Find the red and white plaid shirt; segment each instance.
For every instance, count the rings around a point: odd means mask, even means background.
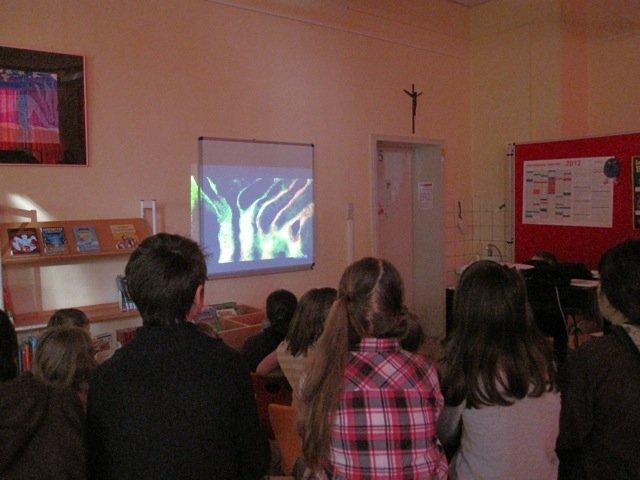
[[[402,350],[397,339],[364,338],[361,342],[358,350],[350,353],[350,358],[345,369],[343,390],[331,433],[328,470],[334,479],[360,480],[365,479],[405,480],[422,479],[446,479],[448,468],[444,451],[436,436],[436,420],[444,404],[435,369],[423,357]]]

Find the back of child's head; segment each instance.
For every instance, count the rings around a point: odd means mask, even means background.
[[[280,289],[273,292],[267,297],[266,304],[266,314],[271,326],[276,331],[284,338],[288,331],[291,320],[297,306],[297,297],[291,292],[284,289]]]
[[[84,312],[75,308],[58,309],[50,318],[46,327],[71,326],[88,329],[90,325],[88,318]]]
[[[350,354],[364,338],[394,339],[401,342],[407,339],[412,343],[419,328],[413,316],[409,314],[403,302],[403,286],[400,274],[392,264],[382,259],[367,257],[352,263],[344,272],[339,283],[338,296],[330,310],[322,333],[318,341],[302,392],[301,415],[305,422],[306,431],[303,440],[303,449],[305,457],[311,467],[317,467],[328,450],[331,425],[330,416],[337,408],[344,383],[343,375]]]
[[[168,326],[185,321],[194,301],[198,288],[206,283],[207,269],[204,255],[198,244],[192,240],[178,235],[162,233],[145,238],[131,255],[125,269],[128,290],[142,317],[144,326]]]
[[[301,297],[294,314],[291,323],[287,336],[288,348],[290,352],[294,356],[300,354],[305,355],[310,347],[314,345],[322,332],[325,320],[330,309],[337,296],[337,289],[327,287],[321,288],[311,289]]]
[[[346,324],[349,331],[350,346],[352,347],[364,337],[389,338],[403,338],[410,327],[415,323],[415,319],[409,315],[404,305],[403,283],[400,275],[396,268],[388,261],[376,258],[366,257],[350,265],[342,275],[339,286],[337,313],[343,308],[342,322]]]
[[[17,350],[18,352],[17,336],[14,327],[6,313],[0,309],[0,382],[11,380],[17,376]]]
[[[441,362],[442,388],[448,403],[457,405],[466,399],[468,407],[478,407],[484,405],[511,405],[514,400],[528,396],[538,396],[555,387],[555,372],[550,345],[538,330],[533,321],[529,309],[524,281],[518,272],[491,261],[478,261],[467,268],[462,275],[454,297],[453,313],[455,328],[445,345],[444,356]]]
[[[599,272],[601,280],[601,291],[605,296],[611,306],[623,315],[626,321],[636,324],[640,324],[640,239],[630,239],[615,246],[606,251],[602,256],[599,263]]]
[[[39,338],[32,369],[34,376],[44,382],[50,384],[69,387],[77,391],[85,389],[91,373],[98,366],[95,360],[90,336],[84,329],[70,326],[61,326],[46,329]]]

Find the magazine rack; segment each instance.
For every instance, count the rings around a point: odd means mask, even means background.
[[[134,248],[118,248],[118,243],[111,227],[117,225],[132,225],[139,242],[151,234],[146,220],[139,218],[120,219],[76,220],[37,222],[22,222],[0,223],[0,260],[5,269],[15,266],[40,266],[70,264],[94,261],[102,257],[128,256]],[[79,306],[75,307],[84,311],[92,322],[98,322],[139,316],[137,310],[129,311],[122,311],[118,302]],[[40,253],[34,254],[12,254],[9,229],[36,229]],[[67,251],[63,253],[45,254],[43,246],[42,227],[63,227],[66,239]],[[53,311],[46,310],[14,314],[14,320],[17,331],[31,330],[44,327]],[[88,227],[93,227],[99,244],[99,249],[94,251],[78,251],[73,227]]]

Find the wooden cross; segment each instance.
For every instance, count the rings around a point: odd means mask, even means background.
[[[422,95],[423,92],[417,92],[416,93],[414,84],[412,84],[412,88],[411,92],[405,89],[402,90],[406,93],[406,94],[412,98],[412,133],[415,134],[415,119],[417,107],[417,97],[421,95]]]

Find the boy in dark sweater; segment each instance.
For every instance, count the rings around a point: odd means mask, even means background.
[[[557,451],[560,462],[560,479],[590,480],[595,479],[640,479],[640,457],[638,453],[638,440],[640,436],[640,320],[640,240],[629,240],[610,249],[601,258],[599,268],[601,280],[600,307],[602,313],[615,323],[624,322],[613,326],[610,334],[585,344],[569,357],[561,376],[562,407]]]
[[[204,301],[204,286],[207,275],[204,257],[196,242],[176,235],[158,234],[146,239],[132,254],[125,271],[131,296],[139,309],[143,322],[134,339],[115,353],[113,357],[100,366],[90,386],[88,412],[90,471],[94,479],[160,479],[255,480],[267,473],[270,456],[268,444],[260,429],[249,375],[239,354],[218,339],[209,337],[197,330],[190,320],[201,311]]]

